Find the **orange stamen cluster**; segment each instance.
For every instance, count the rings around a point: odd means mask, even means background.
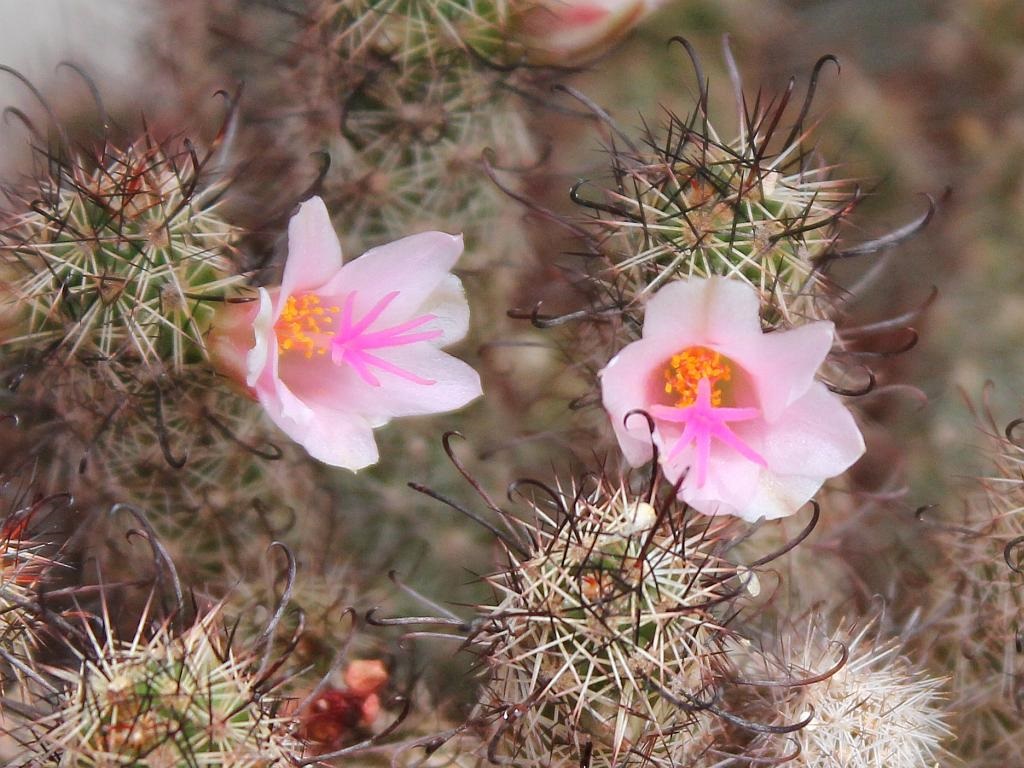
[[[340,311],[338,306],[322,307],[319,296],[308,293],[289,296],[275,326],[279,355],[294,349],[301,350],[306,358],[312,358],[314,354],[324,355],[329,345],[324,343],[321,337],[330,332],[329,327],[332,315]]]
[[[698,384],[703,379],[708,379],[712,386],[711,399],[712,406],[721,407],[723,395],[722,389],[718,384],[730,381],[732,374],[731,366],[721,354],[705,347],[697,346],[687,348],[674,355],[664,369],[664,393],[676,396],[675,407],[688,407],[696,401]]]

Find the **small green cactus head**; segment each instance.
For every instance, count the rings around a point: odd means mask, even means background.
[[[522,247],[520,216],[486,175],[482,155],[488,148],[495,152],[495,164],[506,170],[535,168],[540,156],[519,94],[530,86],[519,73],[524,49],[512,39],[509,0],[310,0],[305,14],[292,14],[285,58],[289,63],[286,76],[263,84],[272,100],[292,105],[260,138],[262,153],[269,145],[285,157],[288,170],[304,166],[312,152],[327,160],[317,187],[332,213],[345,252],[360,253],[375,245],[425,228],[465,233],[468,257],[483,263],[476,253],[486,253],[489,264]]]
[[[375,242],[422,229],[432,228],[465,233],[470,256],[476,251],[495,252],[513,245],[496,241],[501,233],[510,232],[517,248],[519,212],[508,204],[504,194],[487,178],[484,152],[495,152],[495,163],[503,168],[526,168],[535,162],[539,154],[515,97],[500,87],[493,77],[462,66],[422,85],[387,88],[377,81],[374,92],[361,94],[362,106],[348,108],[342,132],[330,138],[328,145],[333,167],[343,171],[328,173],[324,180],[324,196],[340,225],[345,250],[358,251]]]
[[[40,456],[36,486],[49,492],[67,488],[83,506],[103,507],[121,501],[152,513],[155,526],[171,548],[187,546],[187,572],[222,572],[227,565],[248,568],[226,553],[253,553],[253,564],[262,561],[258,552],[269,540],[249,548],[253,529],[265,532],[289,527],[295,499],[304,498],[307,510],[319,508],[312,466],[294,460],[295,447],[280,441],[259,403],[226,386],[212,370],[197,366],[186,376],[158,380],[129,393],[118,393],[96,366],[64,366],[46,369],[47,376],[27,376],[19,385],[13,405],[24,418],[22,436],[31,451]]]
[[[147,632],[148,617],[143,618],[132,640],[122,641],[110,634],[100,637],[89,633],[91,647],[80,653],[78,667],[55,670],[60,693],[52,713],[30,725],[34,738],[25,740],[37,764],[86,768],[102,766],[132,766],[136,768],[168,768],[190,764],[223,768],[275,768],[293,765],[298,745],[288,733],[289,721],[275,714],[276,701],[261,692],[259,661],[250,654],[235,652],[218,610],[212,610],[182,632],[174,629],[171,621],[160,624],[155,631]]]
[[[701,68],[696,66],[702,92],[693,112],[683,117],[670,112],[662,129],[649,124],[637,143],[617,128],[610,182],[581,182],[573,190],[573,200],[592,212],[595,245],[606,258],[605,268],[595,275],[600,282],[612,284],[626,305],[641,301],[669,280],[723,275],[750,283],[771,299],[768,321],[784,325],[828,315],[829,285],[822,270],[835,252],[841,226],[861,197],[857,181],[836,176],[836,168],[821,159],[812,144],[806,118],[820,72],[833,57],[824,57],[815,67],[804,106],[793,115],[790,98],[792,88],[779,98],[747,101],[741,92],[736,94],[741,107],[738,134],[732,139],[720,135],[708,113],[708,95]]]
[[[685,765],[708,747],[713,719],[704,704],[715,699],[727,604],[742,590],[743,573],[722,556],[732,523],[705,518],[698,520],[669,494],[657,509],[648,497],[602,479],[595,488],[551,494],[561,514],[539,502],[533,507],[539,522],[529,530],[530,548],[509,551],[511,567],[489,578],[498,598],[493,605],[481,606],[476,639],[486,650],[485,660],[491,672],[478,716],[494,720],[488,755],[512,758],[523,765],[580,764],[581,759],[595,767],[629,764]]]
[[[310,496],[310,491],[298,485],[298,481],[312,482],[300,468],[279,469],[285,463],[285,449],[274,442],[274,432],[257,402],[230,389],[213,373],[206,370],[187,379],[182,378],[165,387],[154,387],[134,398],[133,412],[111,421],[93,448],[88,465],[89,482],[105,486],[109,497],[156,511],[175,510],[191,517],[206,510],[218,514],[249,507],[257,499],[270,508],[284,503],[286,499]]]
[[[0,237],[0,342],[9,354],[20,354],[26,359],[100,365],[113,372],[122,389],[130,389],[137,378],[148,380],[207,358],[204,336],[216,304],[231,297],[243,280],[235,268],[232,244],[237,232],[220,217],[218,201],[226,183],[223,179],[210,183],[208,163],[188,140],[159,142],[147,131],[141,138],[120,148],[105,141],[94,153],[61,151],[34,187],[16,192],[3,214],[4,225]]]

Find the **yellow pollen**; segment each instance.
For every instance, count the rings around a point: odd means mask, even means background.
[[[309,293],[289,296],[274,328],[278,339],[278,353],[282,354],[293,349],[301,350],[306,358],[312,358],[314,354],[324,355],[328,347],[320,337],[329,332],[330,316],[339,312],[339,306],[322,307],[319,296]]]
[[[704,378],[709,379],[712,386],[711,402],[714,407],[721,407],[723,394],[720,384],[731,380],[732,370],[729,362],[716,351],[700,346],[686,348],[673,356],[664,369],[664,392],[676,396],[675,407],[688,407],[696,401],[698,384]]]

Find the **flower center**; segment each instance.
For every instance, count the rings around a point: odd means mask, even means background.
[[[306,358],[312,358],[314,354],[322,355],[326,353],[327,347],[322,340],[323,335],[330,333],[329,326],[334,322],[331,316],[341,311],[337,306],[323,307],[319,296],[309,293],[289,296],[275,326],[279,354],[296,349],[301,350]]]
[[[714,350],[701,346],[695,346],[684,349],[672,356],[663,371],[664,381],[664,393],[675,396],[674,407],[681,408],[691,406],[697,401],[698,384],[705,379],[710,383],[710,404],[715,407],[722,406],[723,390],[721,385],[730,382],[732,378],[732,367],[730,361]]]
[[[693,447],[690,462],[696,488],[706,485],[712,457],[712,443],[717,442],[755,464],[766,466],[766,460],[734,432],[728,424],[758,419],[762,413],[758,407],[735,407],[732,389],[735,363],[714,350],[701,346],[687,347],[672,356],[663,368],[664,392],[674,400],[670,406],[654,402],[648,411],[656,421],[673,425],[681,430],[663,457],[664,462],[672,463],[688,448]],[[743,377],[741,368],[736,375]]]
[[[359,318],[355,318],[355,303],[358,292],[354,291],[346,296],[343,306],[323,306],[320,296],[310,293],[292,295],[286,300],[274,329],[277,337],[279,355],[294,350],[301,351],[307,359],[330,352],[330,359],[335,365],[351,367],[368,385],[380,387],[380,381],[372,368],[418,384],[430,385],[436,382],[409,371],[369,351],[406,346],[443,337],[443,330],[422,327],[438,318],[430,314],[422,315],[399,324],[383,328],[373,328],[376,322],[399,294],[396,290],[383,296]]]

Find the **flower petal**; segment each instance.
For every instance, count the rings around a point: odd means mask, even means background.
[[[433,380],[433,384],[417,383],[372,366],[371,371],[380,382],[380,386],[371,386],[349,365],[336,366],[326,355],[309,359],[301,358],[288,362],[288,380],[295,383],[295,393],[305,402],[362,414],[378,424],[397,416],[421,415],[451,411],[464,406],[482,394],[479,374],[468,364],[427,344],[418,344],[410,347],[370,350],[374,355],[384,361],[419,377]],[[296,372],[300,365],[304,371],[301,375]]]
[[[752,338],[738,341],[730,351],[732,357],[751,375],[765,420],[771,422],[785,415],[787,409],[808,392],[815,380],[815,375],[831,349],[834,337],[834,327],[831,322],[817,321],[789,330],[763,334],[758,339]]]
[[[772,519],[792,515],[811,499],[827,479],[845,472],[865,451],[863,438],[852,416],[840,399],[819,382],[814,382],[807,393],[783,413],[775,423],[757,422],[736,427],[738,433],[742,427],[744,439],[756,440],[769,468],[760,473],[756,489],[746,504],[738,507],[735,513],[744,519],[752,521],[761,518]]]
[[[839,398],[820,382],[813,382],[808,392],[782,414],[775,423],[761,425],[762,432],[761,439],[762,453],[772,471],[778,474],[828,478],[841,474],[863,455],[865,448],[863,437],[852,415]]]
[[[263,296],[258,296],[256,301],[235,302],[225,302],[217,310],[212,320],[207,338],[207,343],[211,362],[216,369],[240,385],[244,384],[251,386],[248,380],[250,365],[258,365],[259,369],[255,372],[254,379],[259,375],[263,363],[255,359],[250,362],[252,351],[259,343],[255,326],[260,311],[263,307]],[[266,321],[269,321],[271,309],[268,301]],[[261,350],[260,357],[265,361],[265,350]]]
[[[686,477],[679,489],[679,497],[704,514],[738,514],[738,510],[748,505],[756,490],[762,469],[760,465],[743,456],[732,448],[716,440],[712,440],[704,485],[698,487],[696,473],[691,470],[696,452],[692,446],[682,451],[677,459],[671,463],[663,462],[663,470],[670,481],[675,482],[685,473]],[[662,457],[666,456],[680,430],[663,424],[659,424],[658,441]],[[752,449],[760,451],[759,435],[741,432],[742,425],[736,425],[735,431]]]
[[[789,516],[795,513],[814,496],[823,483],[825,479],[794,475],[780,476],[768,471],[762,471],[759,476],[756,492],[744,507],[736,511],[736,515],[750,522],[754,522],[762,518],[768,520]]]
[[[420,310],[435,317],[429,327],[442,329],[443,335],[432,343],[436,346],[443,347],[457,342],[464,338],[468,331],[470,314],[469,305],[461,282],[457,276],[448,274],[426,300]]]
[[[399,292],[374,324],[382,327],[406,321],[421,313],[433,294],[444,282],[463,249],[462,236],[433,231],[410,236],[370,250],[344,266],[318,293],[338,305],[348,293],[357,292],[355,311],[357,318],[367,312],[386,293]]]
[[[706,279],[680,280],[669,283],[654,294],[647,303],[643,329],[643,338],[670,336],[684,343],[677,344],[677,351],[692,343],[717,349],[730,357],[732,345],[759,339],[762,335],[759,317],[760,305],[756,291],[742,282],[721,277],[714,277]]]
[[[603,404],[609,415],[620,446],[628,462],[633,466],[639,466],[651,459],[652,455],[651,437],[647,421],[639,414],[629,415],[631,411],[648,409],[655,402],[653,388],[660,384],[658,377],[661,368],[679,345],[679,337],[661,337],[652,339],[645,338],[628,345],[617,354],[600,373]]]
[[[358,470],[376,462],[379,456],[372,432],[373,423],[360,415],[332,408],[323,403],[303,398],[288,387],[277,374],[276,365],[268,366],[256,389],[258,399],[273,422],[290,438],[304,447],[312,457],[328,464],[353,470]]]
[[[288,436],[303,446],[312,457],[327,464],[355,471],[378,462],[379,455],[371,424],[356,414],[334,410],[316,405],[311,408],[313,417],[304,423],[287,419],[274,421]]]
[[[737,514],[751,503],[752,498],[757,489],[760,476],[763,472],[760,466],[724,446],[713,444],[710,459],[707,466],[707,477],[702,487],[697,487],[696,478],[689,475],[680,490],[680,497],[696,509],[706,514]]]
[[[301,204],[299,210],[290,220],[288,230],[288,253],[282,278],[279,303],[276,309],[275,320],[287,298],[297,292],[315,291],[334,277],[342,267],[342,255],[340,243],[331,222],[329,214],[321,198],[314,197]]]
[[[525,44],[531,63],[563,65],[577,63],[594,57],[606,50],[629,31],[643,16],[648,6],[643,0],[548,0],[544,2],[523,4],[526,10],[517,21],[516,36]]]
[[[267,366],[268,356],[277,356],[277,344],[273,326],[274,320],[273,300],[266,289],[260,288],[258,293],[259,297],[259,305],[254,318],[252,327],[253,345],[246,358],[246,382],[249,387],[255,387],[258,380],[262,377]]]

